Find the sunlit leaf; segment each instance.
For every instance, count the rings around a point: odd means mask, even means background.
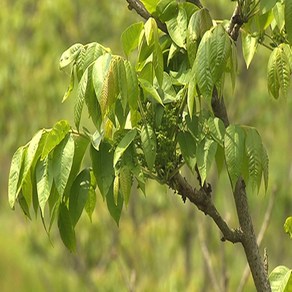
[[[82,44],[74,44],[62,54],[60,59],[59,66],[60,69],[64,69],[65,68],[73,62],[74,62],[78,55],[80,51],[83,46]]]
[[[271,273],[269,276],[269,280],[271,284],[271,287],[272,291],[283,292],[287,292],[291,291],[292,287],[292,270],[284,266],[277,266]]]
[[[163,103],[160,96],[155,88],[151,84],[151,83],[144,79],[139,79],[139,82],[144,91],[145,96],[146,95],[149,95],[151,97],[155,100],[162,105],[163,105]]]
[[[20,146],[14,154],[12,158],[9,175],[8,190],[8,196],[9,204],[11,208],[14,208],[15,202],[17,198],[19,191],[17,190],[20,177],[20,174],[24,156],[25,148]]]
[[[41,159],[43,159],[48,156],[49,153],[63,140],[69,131],[70,130],[70,126],[67,120],[62,120],[60,121],[59,121],[54,125],[52,129],[49,133],[46,138],[45,144],[42,152]]]
[[[124,200],[127,207],[129,200],[131,191],[132,183],[132,175],[129,167],[126,165],[127,166],[123,166],[120,170],[119,178],[120,184],[120,191],[124,199]]]
[[[245,31],[242,31],[241,35],[242,43],[243,54],[244,58],[247,68],[248,68],[253,58],[257,48],[258,44],[258,37],[254,37],[254,36],[250,34]]]
[[[115,202],[114,195],[113,186],[112,184],[106,196],[106,198],[107,206],[110,214],[117,224],[118,225],[119,225],[119,221],[120,219],[121,213],[123,206],[123,198],[121,194],[119,192],[117,200],[117,205]]]
[[[74,141],[71,135],[67,135],[67,137],[58,145],[54,151],[53,159],[53,163],[54,179],[59,195],[62,196],[66,187],[69,177],[73,163],[73,159],[74,155],[75,147]]]
[[[286,0],[285,1],[285,27],[287,35],[288,40],[291,45],[292,45],[292,1]]]
[[[284,224],[284,230],[290,237],[292,240],[292,218],[291,216],[287,218]]]
[[[141,138],[142,146],[146,161],[149,169],[152,170],[155,162],[156,156],[157,145],[155,133],[152,128],[149,124],[147,124],[142,127],[140,135],[141,135]]]

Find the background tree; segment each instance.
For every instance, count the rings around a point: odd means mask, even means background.
[[[10,176],[9,198],[12,207],[17,197],[24,212],[29,216],[29,204],[33,204],[35,211],[40,207],[43,220],[45,204],[49,203],[51,222],[58,216],[58,224],[62,239],[69,249],[75,249],[74,228],[84,207],[90,216],[93,209],[95,180],[107,203],[111,214],[118,223],[123,202],[128,202],[133,177],[143,191],[145,179],[152,178],[176,190],[184,199],[188,199],[213,218],[223,234],[223,239],[243,244],[258,290],[268,289],[269,284],[259,254],[247,206],[245,181],[250,192],[257,192],[263,175],[267,188],[267,156],[259,135],[254,128],[230,125],[222,96],[225,74],[230,73],[233,81],[236,74],[235,42],[241,25],[260,15],[266,21],[260,32],[273,25],[272,20],[265,19],[275,3],[262,6],[256,2],[247,3],[239,2],[230,23],[215,25],[206,9],[187,3],[177,3],[173,1],[162,1],[152,4],[145,2],[146,10],[138,0],[130,3],[145,19],[153,15],[145,24],[139,23],[130,27],[122,36],[126,56],[138,45],[137,67],[138,77],[131,64],[125,59],[111,54],[109,50],[96,43],[85,45],[74,45],[63,54],[60,63],[61,68],[71,67],[71,82],[65,100],[70,92],[75,78],[79,81],[75,114],[76,131],[71,129],[66,121],[59,121],[51,131],[42,130],[25,146],[18,149],[13,158]],[[219,170],[225,160],[233,191],[241,229],[231,230],[219,214],[211,198],[211,185],[206,182],[210,169],[210,164],[215,158]],[[269,89],[274,96],[286,95],[290,77],[289,46],[281,43],[287,39],[281,39],[270,57],[268,81]],[[93,135],[86,128],[83,134],[79,132],[81,112],[85,102],[97,131]],[[185,163],[198,178],[199,186],[194,190],[177,172]],[[90,140],[93,171],[85,169],[78,174],[83,152]],[[265,44],[262,39],[254,42],[244,53],[248,66],[258,42]],[[278,33],[289,40],[289,30],[286,25],[286,31]],[[167,35],[159,35],[156,23]],[[249,33],[246,40],[251,41]]]

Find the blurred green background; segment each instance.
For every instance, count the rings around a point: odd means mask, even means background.
[[[215,291],[213,277],[220,287],[227,287],[226,291],[235,291],[242,275],[245,264],[245,259],[241,246],[221,242],[219,232],[210,220],[189,204],[185,204],[169,190],[153,182],[147,186],[147,198],[134,190],[128,208],[123,213],[119,230],[109,215],[99,195],[92,225],[85,215],[77,226],[78,248],[76,254],[70,254],[61,243],[56,226],[49,240],[39,219],[30,222],[22,214],[19,208],[14,211],[10,211],[7,200],[7,181],[11,157],[18,146],[25,144],[38,129],[51,126],[59,119],[63,118],[72,121],[73,102],[60,103],[68,84],[68,77],[57,68],[60,54],[75,42],[86,43],[95,41],[112,48],[114,53],[122,54],[120,35],[128,25],[141,19],[132,11],[128,11],[126,0],[82,0],[78,1],[60,0],[0,0],[0,137],[1,141],[0,164],[2,168],[0,182],[0,291],[196,291]],[[256,231],[260,230],[267,206],[274,193],[275,201],[270,222],[261,247],[261,252],[265,246],[269,256],[270,270],[281,263],[292,268],[292,255],[291,242],[282,227],[286,217],[292,214],[292,96],[286,101],[275,101],[268,95],[266,83],[266,68],[269,52],[264,49],[260,49],[248,72],[243,62],[239,47],[239,79],[234,93],[228,89],[225,96],[231,122],[256,126],[268,150],[270,159],[270,183],[268,193],[250,197],[250,205]],[[231,226],[238,227],[227,177],[223,174],[219,181],[215,171],[211,178],[214,196],[220,210]],[[206,1],[214,18],[229,18],[234,7],[232,2],[220,1]],[[250,278],[245,291],[253,291],[253,286]]]

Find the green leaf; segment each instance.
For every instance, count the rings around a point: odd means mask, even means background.
[[[82,44],[74,44],[62,54],[60,59],[59,66],[60,69],[63,69],[70,65],[71,63],[75,61],[77,57],[80,52],[80,51],[83,46]]]
[[[285,0],[285,29],[287,34],[287,38],[290,44],[292,45],[292,1],[288,0]]]
[[[97,98],[101,108],[101,111],[104,113],[108,106],[109,98],[108,85],[109,87],[108,81],[112,64],[112,57],[109,53],[104,55],[100,56],[95,62],[93,66],[92,79],[95,92]]]
[[[262,147],[262,168],[264,180],[265,187],[265,191],[267,191],[269,178],[269,158],[266,150],[263,144]]]
[[[280,46],[274,49],[270,56],[268,64],[268,87],[269,91],[276,99],[280,96],[286,97],[288,93],[288,90],[290,82],[291,69],[284,45],[280,45]]]
[[[245,143],[246,153],[248,160],[248,164],[249,178],[248,183],[251,184],[252,190],[256,190],[257,193],[259,189],[261,181],[262,173],[262,166],[263,148],[261,138],[256,129],[252,128],[248,128],[246,132],[246,138]]]
[[[284,224],[284,230],[290,237],[292,240],[292,218],[291,216],[287,218]]]
[[[224,143],[225,128],[224,123],[219,118],[215,117],[216,118],[209,118],[208,121],[208,125],[211,136],[222,148]]]
[[[149,95],[151,97],[155,100],[162,105],[163,105],[163,103],[160,96],[157,91],[150,82],[144,79],[139,79],[139,82],[143,90],[145,95]]]
[[[123,49],[127,57],[128,57],[130,53],[138,47],[140,36],[143,30],[143,24],[142,22],[138,22],[138,23],[133,24],[126,29],[122,34],[121,38],[123,47]]]
[[[63,120],[59,121],[53,126],[53,127],[49,133],[46,138],[45,144],[42,152],[41,159],[42,159],[46,158],[51,151],[62,141],[70,130],[70,126],[68,122],[69,121]]]
[[[62,240],[65,246],[73,253],[76,249],[76,241],[74,228],[71,221],[70,214],[65,203],[62,202],[59,207],[58,224],[59,232]]]
[[[212,23],[212,19],[209,13],[209,9],[203,8],[195,12],[191,17],[188,25],[187,36],[187,46],[188,56],[191,64],[193,64],[194,63],[198,47],[198,43],[202,38],[205,32],[209,30],[213,25]]]
[[[106,196],[106,198],[107,206],[110,214],[117,224],[118,225],[119,225],[119,221],[120,219],[121,213],[123,206],[123,198],[119,191],[116,205],[114,197],[113,185],[112,184]]]
[[[244,156],[245,152],[244,148],[245,146],[245,134],[243,130],[240,126],[234,125],[230,125],[226,130],[224,141],[224,149],[227,168],[232,187],[234,189],[238,179],[242,174],[243,162],[245,158]]]
[[[187,14],[183,6],[179,5],[179,8],[176,17],[173,17],[167,21],[166,20],[166,25],[170,36],[177,46],[184,48],[185,48],[185,45],[187,33]]]
[[[88,199],[89,193],[91,186],[91,178],[89,169],[83,169],[78,175],[73,183],[70,191],[69,202],[69,211],[71,219],[72,224],[74,227],[77,223],[80,217]]]
[[[146,9],[150,14],[154,12],[155,12],[157,4],[158,4],[159,0],[141,0],[141,1],[144,5]]]
[[[135,129],[131,129],[133,130],[129,130],[119,143],[116,148],[114,153],[114,157],[113,164],[115,167],[117,163],[125,151],[133,141],[135,138],[137,134],[137,130]]]
[[[195,140],[189,132],[179,132],[177,136],[177,138],[181,151],[182,155],[184,159],[191,171],[193,171],[195,167],[196,163],[196,142]]]
[[[204,184],[210,169],[213,161],[214,161],[216,152],[217,150],[217,143],[213,141],[208,139],[204,139],[204,140],[200,142],[197,146],[196,152],[197,162],[198,169],[201,177],[201,183]]]
[[[18,183],[20,179],[20,177],[21,169],[24,157],[25,149],[25,147],[19,147],[15,153],[14,154],[12,158],[9,175],[8,190],[8,196],[9,204],[11,208],[14,208],[15,202],[17,198],[18,194],[20,190],[18,190]]]
[[[129,106],[131,109],[132,110],[136,110],[138,106],[138,98],[139,92],[138,81],[136,73],[133,67],[129,61],[125,60],[124,63],[126,73],[127,87],[127,95]]]
[[[275,5],[278,0],[264,0],[266,1],[262,1],[258,2],[260,3],[260,9],[262,13],[262,14],[266,13],[272,9]]]
[[[132,183],[132,175],[130,169],[127,165],[124,165],[120,170],[119,178],[120,186],[120,191],[122,196],[123,196],[126,206],[128,205],[129,200],[131,191]]]
[[[150,171],[152,170],[155,162],[156,156],[157,145],[155,133],[152,128],[149,124],[147,124],[142,127],[140,135],[141,135],[142,148],[145,156],[146,162]]]
[[[269,276],[269,280],[271,284],[271,288],[273,292],[290,292],[292,288],[292,270],[284,266],[277,266],[271,273]]]
[[[91,186],[90,190],[89,188],[88,198],[87,200],[84,208],[88,215],[91,222],[92,222],[92,215],[94,211],[96,204],[96,194],[95,190],[93,186]],[[92,179],[92,174],[91,177],[91,182],[93,178]]]
[[[247,67],[248,68],[253,58],[257,48],[258,44],[258,37],[254,37],[254,36],[244,31],[241,32],[242,46],[244,59]]]
[[[159,19],[163,22],[165,22],[177,16],[178,4],[175,0],[169,1],[171,0],[160,0],[156,8],[156,12],[158,15]]]
[[[74,82],[75,80],[74,71],[72,67],[71,71],[69,85],[62,99],[62,103],[65,102],[70,95],[72,91],[74,88]]]
[[[73,162],[75,147],[74,141],[72,136],[71,135],[67,135],[67,137],[55,148],[53,156],[53,161],[54,181],[56,186],[59,194],[62,197],[66,188],[69,177],[73,163]]]
[[[44,216],[44,209],[50,195],[53,183],[53,174],[52,161],[50,156],[47,156],[44,160],[40,160],[37,162],[36,169],[36,180],[37,188],[38,200],[42,215],[43,218]]]
[[[91,159],[93,170],[94,175],[96,179],[97,184],[101,194],[102,195],[104,199],[113,183],[115,172],[114,173],[113,160],[113,153],[111,150],[111,145],[105,142],[103,140],[100,144],[98,152],[93,146],[91,146],[90,151]]]
[[[282,2],[277,2],[273,9],[274,18],[279,29],[281,31],[283,30],[285,23],[285,13],[284,8],[285,10],[284,3]]]

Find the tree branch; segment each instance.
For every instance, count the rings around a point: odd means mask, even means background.
[[[196,205],[198,209],[202,211],[205,215],[209,215],[214,221],[223,234],[222,241],[226,241],[227,240],[233,243],[242,242],[242,233],[239,229],[231,230],[227,224],[221,216],[212,201],[211,196],[211,190],[207,191],[203,186],[200,190],[193,189],[191,185],[178,173],[169,181],[169,186],[179,194],[185,200],[186,198],[191,202]]]
[[[167,34],[168,34],[167,26],[158,19],[151,15],[146,9],[142,2],[138,0],[125,0],[129,3],[128,7],[130,10],[134,9],[140,16],[146,20],[150,18],[151,17],[153,17],[155,20],[159,29]]]

